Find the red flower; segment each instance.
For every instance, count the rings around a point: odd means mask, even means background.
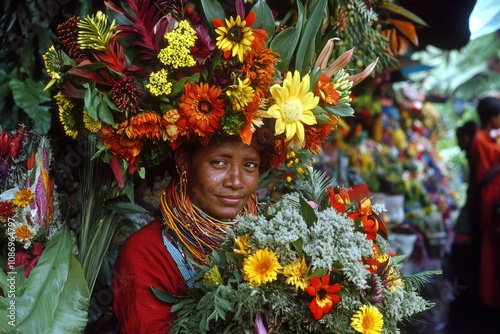
[[[315,297],[310,303],[309,307],[315,319],[318,320],[322,318],[324,314],[328,313],[332,308],[340,302],[340,298],[336,294],[340,292],[341,288],[340,284],[336,283],[333,285],[329,285],[330,276],[327,274],[321,278],[315,277],[311,278],[310,282],[310,286],[306,290],[309,295]]]
[[[39,243],[36,243],[33,248],[31,254],[20,251],[16,253],[14,263],[15,267],[23,265],[25,266],[23,273],[26,278],[29,276],[31,270],[35,267],[39,260],[44,248],[43,244]]]
[[[9,218],[13,217],[15,212],[14,213],[14,209],[13,204],[7,201],[0,201],[0,222],[7,222]]]

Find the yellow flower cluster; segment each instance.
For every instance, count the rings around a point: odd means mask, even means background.
[[[196,32],[187,21],[184,20],[179,22],[179,26],[171,32],[164,34],[168,42],[168,46],[162,49],[159,53],[158,58],[164,64],[173,68],[196,66],[196,61],[192,56],[190,50],[195,44],[197,37]]]
[[[146,86],[153,95],[157,96],[164,95],[168,95],[171,91],[172,87],[172,83],[168,82],[168,73],[164,68],[159,71],[150,73],[149,82]]]
[[[90,132],[94,133],[98,132],[101,128],[102,123],[98,120],[95,120],[89,116],[87,111],[85,109],[83,112],[83,120],[86,130],[87,128]]]

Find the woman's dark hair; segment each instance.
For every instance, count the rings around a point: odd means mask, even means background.
[[[498,116],[500,113],[500,99],[492,96],[488,96],[480,99],[477,106],[477,110],[480,121],[483,128],[492,117]]]

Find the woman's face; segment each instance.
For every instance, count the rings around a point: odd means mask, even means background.
[[[212,144],[197,150],[194,154],[180,150],[176,152],[176,163],[180,171],[186,171],[187,185],[187,193],[192,202],[198,207],[214,217],[222,219],[232,219],[242,210],[247,201],[257,188],[260,175],[259,171],[260,157],[256,149],[251,146],[243,144],[239,139],[227,139],[217,144]]]

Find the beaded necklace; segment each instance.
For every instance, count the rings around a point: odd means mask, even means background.
[[[192,255],[196,262],[206,264],[206,255],[209,255],[214,249],[218,248],[226,236],[226,229],[235,225],[237,219],[227,220],[222,220],[212,217],[194,205],[184,191],[178,186],[178,182],[172,179],[167,188],[162,191],[160,199],[160,209],[162,213],[168,234],[187,251]],[[247,202],[241,215],[252,214],[257,214],[257,201],[255,193]]]

